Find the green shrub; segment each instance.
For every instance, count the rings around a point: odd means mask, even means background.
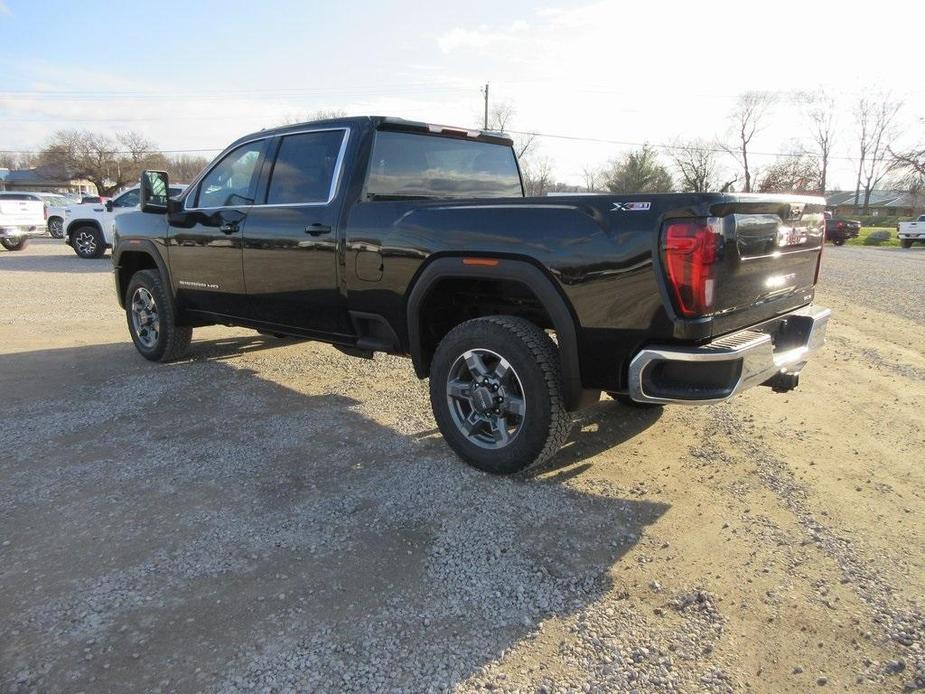
[[[895,233],[895,228],[885,228],[880,225],[876,226],[866,226],[862,227],[857,238],[847,240],[847,244],[856,246],[893,247],[900,246],[898,238]]]
[[[884,227],[895,228],[898,222],[911,221],[912,217],[900,216],[890,216],[858,215],[852,215],[848,214],[843,216],[849,219],[854,219],[860,221],[862,226],[877,227]]]

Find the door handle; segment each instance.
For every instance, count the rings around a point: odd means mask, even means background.
[[[236,233],[239,229],[239,224],[236,222],[227,222],[220,225],[219,229],[222,233],[229,234]]]
[[[325,225],[319,223],[315,223],[305,227],[304,232],[312,236],[317,236],[331,232],[331,226]]]

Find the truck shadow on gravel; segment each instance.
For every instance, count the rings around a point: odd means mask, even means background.
[[[68,247],[68,255],[50,254],[30,254],[34,240],[23,251],[11,252],[0,249],[0,272],[25,272],[34,273],[38,272],[57,273],[111,273],[113,268],[109,254],[100,259],[81,259]],[[54,241],[63,245],[64,241]]]
[[[552,480],[493,478],[462,465],[438,439],[400,433],[364,415],[364,403],[338,394],[310,395],[261,377],[229,358],[256,346],[248,339],[196,343],[194,360],[162,367],[144,363],[125,343],[0,355],[0,402],[11,425],[0,429],[0,687],[5,690],[176,691],[298,688],[313,691],[419,691],[460,683],[535,634],[543,620],[577,614],[613,588],[611,570],[668,506],[619,496],[619,490],[600,487],[592,495]],[[584,416],[599,428],[574,445],[590,451],[618,437],[601,422],[617,404],[603,403]],[[564,453],[565,465],[581,461],[583,453]],[[73,364],[104,364],[78,373]],[[645,425],[643,417],[625,431]]]

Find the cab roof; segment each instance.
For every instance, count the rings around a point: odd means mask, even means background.
[[[304,130],[308,127],[328,127],[333,128],[348,127],[360,130],[384,130],[413,132],[470,139],[508,146],[514,145],[512,139],[505,134],[500,132],[452,126],[433,124],[394,117],[382,116],[353,116],[302,122],[266,129],[251,133],[236,140],[231,146],[256,138],[281,135]]]

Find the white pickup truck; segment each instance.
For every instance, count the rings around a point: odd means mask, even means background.
[[[920,215],[915,221],[907,222],[902,222],[898,224],[898,237],[903,248],[910,248],[916,242],[925,243],[925,215]]]
[[[0,197],[0,244],[9,251],[19,251],[25,247],[30,237],[43,235],[46,230],[45,207],[42,201],[31,199],[25,194],[8,193]]]
[[[137,185],[126,190],[106,203],[91,203],[69,206],[64,211],[63,229],[65,242],[72,247],[79,257],[87,259],[101,258],[107,249],[112,247],[112,222],[119,214],[139,209],[139,189]],[[169,195],[173,197],[180,194],[186,185],[172,185],[169,190]]]

